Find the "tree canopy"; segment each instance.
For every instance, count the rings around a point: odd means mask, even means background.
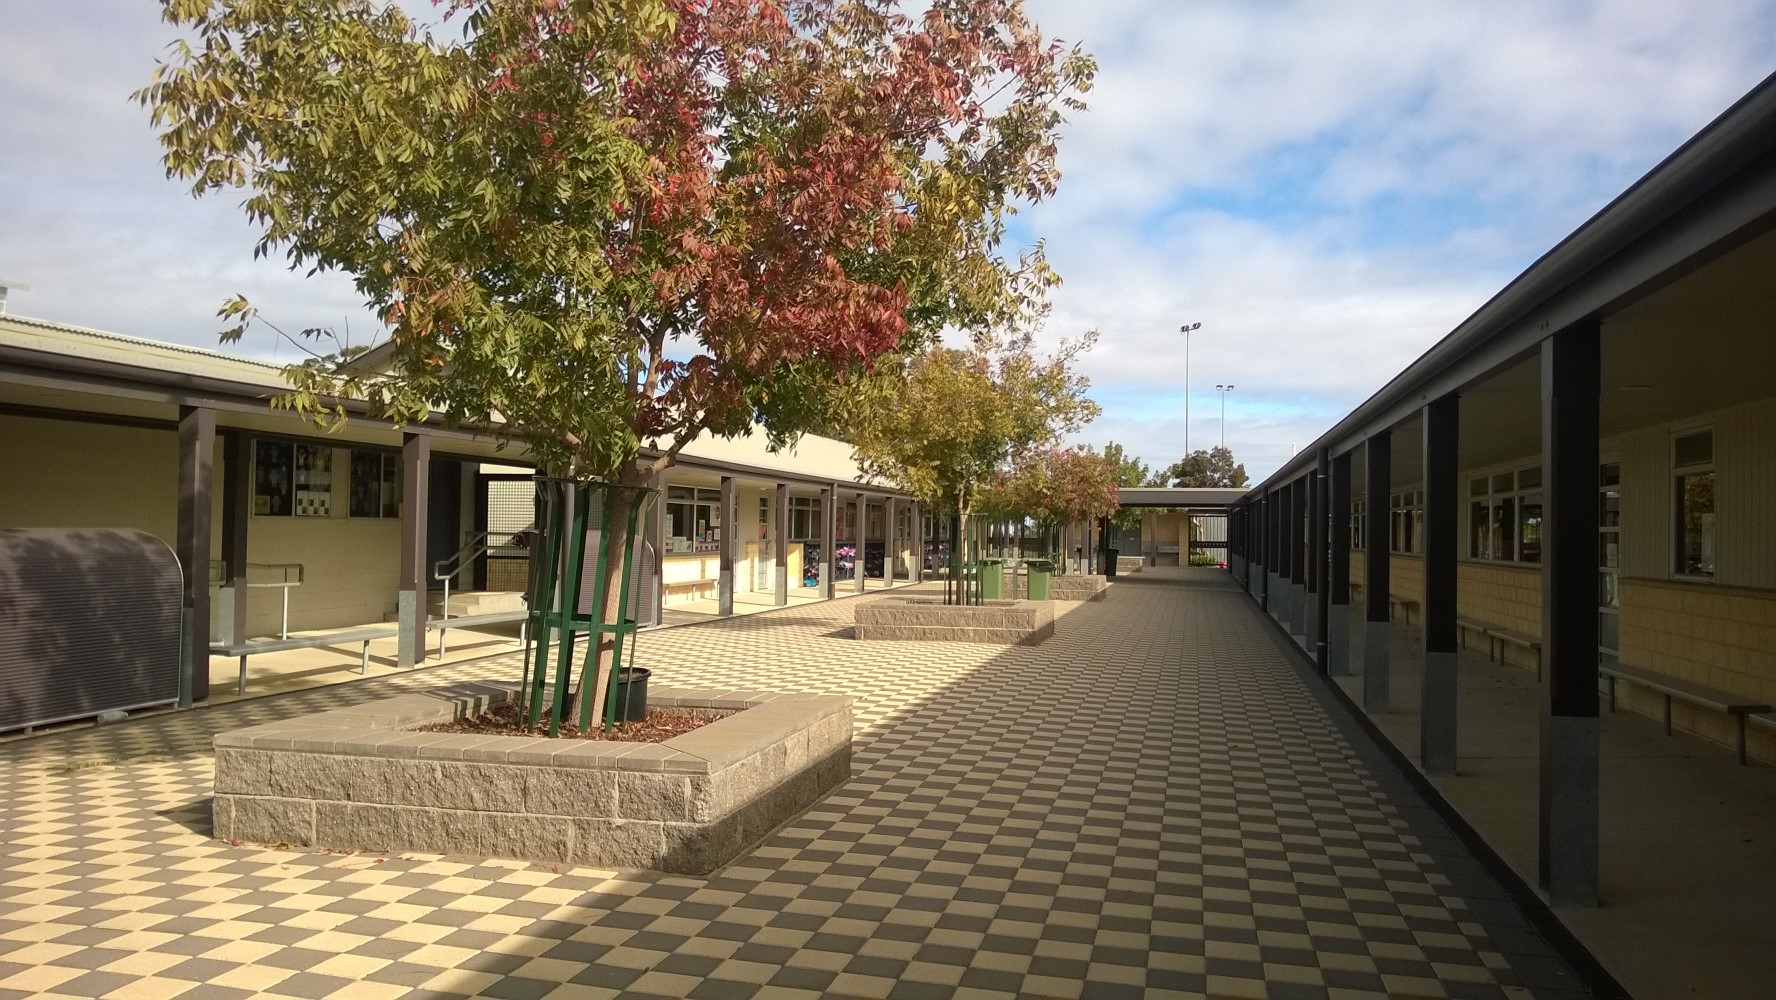
[[[1043,526],[1052,526],[1113,515],[1119,508],[1115,464],[1088,448],[1077,449],[1052,447],[1035,450],[1025,455],[1010,475],[1006,489],[1007,503],[1015,510]]]
[[[1062,345],[1053,356],[1040,356],[1028,333],[996,338],[982,333],[969,348],[935,347],[885,366],[855,388],[853,442],[859,461],[870,475],[904,489],[939,510],[969,515],[999,474],[1039,447],[1050,445],[1097,416],[1099,407],[1083,395],[1090,382],[1073,370],[1073,360],[1095,341],[1095,334]]]
[[[525,443],[548,471],[644,483],[699,434],[738,435],[759,420],[780,440],[820,423],[820,386],[947,326],[1010,323],[1052,278],[1038,250],[1009,262],[1000,251],[1008,213],[1055,190],[1057,131],[1095,71],[1089,56],[1044,37],[1016,0],[937,0],[915,21],[881,0],[448,0],[441,25],[417,26],[397,5],[366,0],[166,0],[165,18],[193,32],[138,95],[160,128],[168,174],[189,181],[195,195],[241,188],[261,254],[284,253],[296,269],[346,272],[391,334],[388,365],[352,368],[349,349],[330,349],[289,372],[297,389],[278,402],[320,419],[342,419],[335,396],[361,396],[399,423],[442,409],[448,419]],[[248,300],[236,297],[222,308],[237,338],[256,315]],[[650,442],[661,455],[643,468],[635,459]]]
[[[1232,452],[1224,447],[1218,446],[1208,450],[1197,450],[1168,468],[1164,474],[1164,481],[1173,487],[1234,488],[1248,486],[1249,479],[1243,465],[1235,463]]]

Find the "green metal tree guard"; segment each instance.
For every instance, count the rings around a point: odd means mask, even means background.
[[[658,496],[653,488],[537,476],[537,524],[541,534],[531,558],[529,628],[531,639],[525,648],[523,724],[528,728],[540,724],[546,697],[549,703],[548,736],[558,736],[571,685],[574,645],[584,636],[586,648],[579,680],[580,689],[596,683],[601,636],[611,635],[613,652],[611,676],[604,693],[603,722],[607,732],[616,722],[619,677],[633,672],[634,634],[639,624],[628,614],[634,550],[642,517]],[[620,560],[617,622],[604,622],[605,584],[612,557]],[[613,523],[618,506],[627,506],[622,533],[627,542],[613,554]],[[590,729],[593,697],[581,698],[580,730]],[[586,595],[585,558],[589,544],[594,558],[590,594]],[[554,653],[553,684],[548,666]],[[630,662],[623,662],[626,647]]]

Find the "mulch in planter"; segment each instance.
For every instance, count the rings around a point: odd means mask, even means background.
[[[582,732],[564,720],[559,738],[658,743],[702,727],[718,720],[710,717],[660,709],[649,709],[643,720],[619,723],[607,733],[597,721],[591,730]],[[474,716],[420,726],[416,731],[480,735],[531,736],[547,736],[547,705],[543,725],[529,729],[521,728],[519,708],[514,704],[505,704]]]

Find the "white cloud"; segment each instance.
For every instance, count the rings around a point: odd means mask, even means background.
[[[1085,364],[1108,411],[1086,440],[1119,439],[1156,465],[1182,452],[1182,321],[1203,321],[1191,349],[1193,447],[1219,435],[1216,381],[1238,385],[1228,404],[1228,443],[1260,475],[1368,395],[1622,188],[1756,83],[1776,60],[1776,3],[1769,0],[1565,0],[1298,2],[1234,0],[1030,0],[1033,15],[1052,34],[1084,42],[1103,64],[1091,109],[1068,128],[1061,196],[1019,219],[1024,232],[1043,237],[1066,282],[1055,297],[1054,335],[1098,327],[1104,339]],[[345,278],[291,275],[280,261],[251,261],[252,232],[231,195],[195,200],[163,175],[147,113],[129,101],[174,33],[151,3],[71,0],[8,6],[0,57],[0,274],[33,285],[8,303],[16,312],[213,347],[217,304],[237,291],[259,300],[267,315],[296,327],[344,321],[360,334],[372,324]]]

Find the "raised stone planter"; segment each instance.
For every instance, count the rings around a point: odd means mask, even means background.
[[[1144,569],[1146,562],[1144,556],[1119,556],[1117,562],[1117,575],[1128,575],[1140,572]]]
[[[650,706],[725,715],[710,725],[658,744],[414,732],[416,726],[477,713],[515,697],[510,686],[473,683],[219,734],[216,738],[214,833],[223,840],[288,843],[344,850],[395,850],[705,874],[728,862],[850,777],[852,699],[833,696],[659,690],[650,692]]]
[[[1069,574],[1055,576],[1051,583],[1050,600],[1069,601],[1093,601],[1103,599],[1107,593],[1108,581],[1104,575]]]
[[[1054,616],[1051,603],[1019,600],[990,600],[981,605],[945,605],[939,598],[923,597],[884,598],[857,606],[854,617],[856,638],[871,640],[912,640],[977,642],[1010,645],[1035,645],[1052,635]]]

